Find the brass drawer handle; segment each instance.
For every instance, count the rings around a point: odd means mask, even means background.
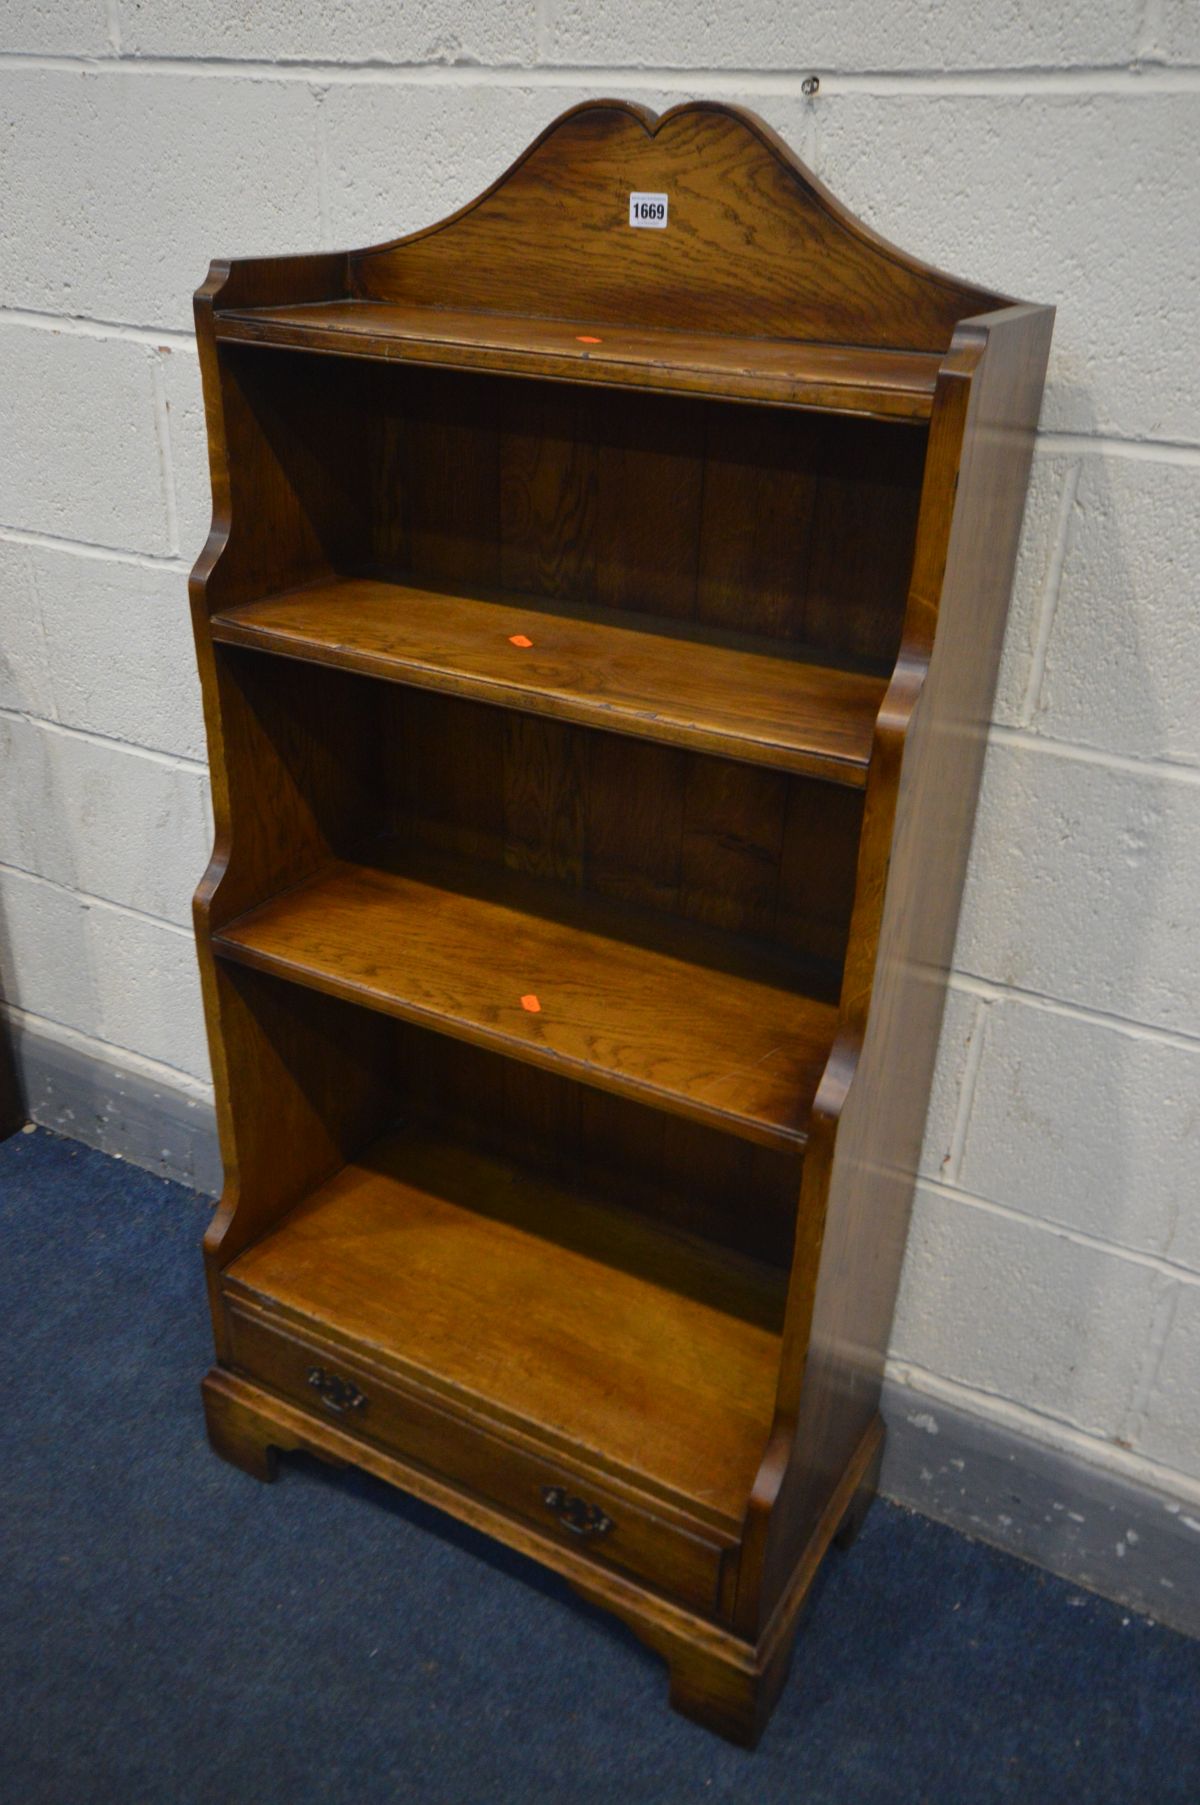
[[[351,1381],[334,1374],[319,1366],[308,1369],[307,1382],[319,1393],[322,1403],[331,1411],[340,1414],[364,1409],[368,1400],[360,1388]]]
[[[566,1492],[560,1485],[543,1486],[541,1495],[544,1502],[565,1529],[580,1538],[600,1537],[608,1534],[614,1527],[613,1520],[598,1506]]]

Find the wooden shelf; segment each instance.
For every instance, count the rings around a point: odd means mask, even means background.
[[[509,872],[439,856],[411,856],[398,870],[385,844],[368,864],[339,863],[222,929],[213,939],[218,952],[243,963],[767,1145],[793,1149],[805,1141],[812,1099],[832,1043],[837,1018],[836,989],[811,966],[713,930]],[[532,996],[540,1006],[535,1013],[521,1003]]]
[[[415,1129],[389,1136],[315,1192],[263,1240],[231,1264],[224,1281],[228,1296],[259,1301],[300,1328],[323,1333],[406,1379],[505,1424],[591,1454],[598,1463],[688,1501],[699,1515],[737,1531],[769,1430],[778,1374],[784,1276],[603,1205],[589,1202],[528,1171]]]
[[[212,633],[219,640],[545,715],[859,787],[865,784],[875,720],[887,684],[882,677],[805,662],[778,643],[689,626],[686,636],[676,623],[495,592],[453,593],[437,587],[351,578],[330,580],[223,611],[212,618]],[[513,635],[533,641],[527,648],[512,645]]]
[[[778,405],[829,409],[916,421],[929,419],[942,354],[571,320],[552,319],[358,299],[217,311],[215,329],[217,340],[435,365],[444,368],[476,369],[678,393],[703,394]]]

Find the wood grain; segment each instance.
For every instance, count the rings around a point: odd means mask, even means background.
[[[297,1315],[272,1298],[265,1301],[244,1295],[232,1277],[225,1293],[233,1364],[281,1396],[311,1410],[314,1402],[314,1372],[333,1388],[316,1395],[334,1417],[340,1415],[339,1396],[354,1396],[353,1421],[364,1439],[435,1471],[531,1525],[549,1529],[565,1542],[575,1541],[596,1566],[624,1570],[656,1590],[713,1615],[718,1611],[722,1574],[732,1537],[730,1527],[705,1519],[687,1502],[638,1475],[631,1479],[595,1467],[575,1437],[565,1448],[536,1425],[499,1420],[491,1398],[450,1396],[440,1372],[438,1390],[430,1390],[420,1366],[409,1363],[401,1376],[379,1347],[356,1344],[342,1328],[336,1342],[329,1339],[319,1312]],[[575,1532],[556,1504],[576,1498],[602,1519],[603,1531],[592,1537]],[[511,1249],[480,1249],[504,1257]],[[520,1351],[510,1338],[507,1345],[510,1356]]]
[[[400,1132],[373,1146],[298,1207],[270,1238],[243,1254],[226,1275],[228,1295],[253,1297],[429,1389],[504,1423],[525,1426],[561,1446],[574,1446],[615,1473],[659,1487],[707,1521],[736,1532],[769,1424],[777,1369],[782,1292],[777,1275],[736,1266],[626,1214],[580,1199],[509,1164],[415,1132]]]
[[[956,322],[1003,299],[933,270],[887,244],[850,215],[764,123],[752,114],[720,103],[688,102],[660,116],[623,101],[584,102],[558,118],[487,192],[445,220],[410,237],[349,256],[350,292],[363,298],[544,317],[551,296],[555,313],[567,318],[859,346],[945,351]],[[660,232],[628,228],[630,191],[670,193],[670,228]]]
[[[838,1036],[817,1098],[812,1141],[806,1156],[775,1426],[750,1508],[737,1614],[744,1633],[760,1635],[850,1447],[875,1416],[920,1153],[1053,320],[1052,309],[1019,305],[961,327],[941,374],[903,650],[881,714],[866,804],[854,916],[842,994]]]
[[[727,1260],[747,1259],[789,1270],[802,1154],[798,1148],[783,1153],[481,1048],[398,1022],[388,1024],[396,1036],[395,1095],[408,1118],[425,1122],[443,1138],[496,1154],[607,1206],[619,1206],[722,1251]]]
[[[873,675],[805,662],[743,636],[692,628],[685,637],[664,620],[620,616],[496,592],[457,593],[440,588],[357,579],[326,579],[307,588],[240,605],[213,616],[213,638],[621,732],[863,787],[874,722],[886,683]],[[526,649],[511,644],[514,634],[533,641]]]
[[[360,683],[362,735],[377,747],[374,784],[380,824],[413,846],[555,876],[603,896],[777,943],[788,952],[841,963],[848,933],[863,792],[641,741],[414,690]],[[356,858],[358,841],[346,834],[337,841],[342,856]],[[396,704],[372,715],[373,691]],[[803,839],[806,821],[816,824],[820,842]]]
[[[793,415],[706,398],[658,396],[339,359],[313,360],[288,351],[267,357],[234,345],[220,353],[228,420],[237,427],[238,471],[259,471],[262,507],[239,508],[212,587],[234,605],[333,574],[386,578],[451,594],[490,589],[658,618],[751,636],[768,653],[779,642],[817,663],[853,666],[863,656],[885,677],[899,646],[927,434],[924,427],[808,412]],[[271,582],[271,558],[297,572],[292,582]],[[856,483],[877,524],[863,534]]]
[[[821,984],[820,973],[746,943],[508,873],[469,867],[454,859],[406,855],[400,869],[340,862],[224,928],[214,939],[218,952],[259,969],[463,1039],[768,1145],[787,1149],[803,1143],[811,1097],[828,1052],[836,1013],[831,1001],[805,994],[803,984]],[[536,1013],[522,1004],[526,996],[538,1000]]]
[[[608,324],[588,315],[556,320],[435,306],[363,301],[331,301],[221,313],[215,329],[220,342],[294,349],[463,370],[480,370],[675,394],[710,394],[785,407],[815,407],[915,421],[929,418],[940,353],[895,350]]]

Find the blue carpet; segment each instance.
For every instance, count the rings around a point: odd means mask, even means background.
[[[197,1384],[210,1358],[198,1244],[210,1204],[153,1176],[41,1131],[0,1144],[0,1312],[8,1333],[0,1485],[4,1564],[0,1666],[0,1795],[24,1805],[209,1805],[561,1802],[736,1800],[762,1805],[984,1805],[999,1801],[1141,1805],[1200,1800],[1200,1646],[900,1509],[877,1503],[853,1552],[827,1563],[780,1707],[756,1754],[733,1749],[667,1711],[664,1669],[632,1637],[530,1564],[364,1476],[284,1460],[280,1482],[265,1488],[214,1458],[205,1442]]]

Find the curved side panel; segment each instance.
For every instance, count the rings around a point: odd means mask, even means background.
[[[1051,309],[1016,306],[959,328],[939,381],[902,650],[876,728],[839,1032],[818,1094],[805,1166],[775,1424],[748,1513],[737,1606],[738,1628],[752,1638],[761,1632],[850,1457],[875,1414],[904,1247],[960,904],[1053,316]]]
[[[619,100],[587,102],[558,118],[490,189],[448,219],[414,235],[348,257],[352,291],[363,298],[607,322],[932,351],[944,350],[962,316],[1000,305],[1003,300],[933,269],[884,242],[842,207],[768,127],[749,111],[716,103],[687,103],[660,116]],[[669,212],[665,229],[636,229],[629,224],[631,194],[665,195]]]
[[[208,621],[215,608],[302,578],[323,565],[321,535],[270,441],[269,409],[247,398],[251,373],[224,362],[214,340],[213,303],[239,281],[259,294],[335,279],[342,260],[294,259],[239,266],[215,264],[194,305],[208,428],[214,509],[211,532],[190,579],[191,606],[209,749],[215,829],[213,855],[194,898],[194,918],[225,1175],[224,1189],[205,1242],[217,1346],[225,1353],[224,1325],[216,1280],[220,1269],[344,1159],[375,1127],[389,1062],[384,1023],[374,1017],[340,1019],[325,1000],[225,966],[213,954],[212,933],[229,919],[304,876],[330,856],[321,804],[321,773],[309,720],[310,674],[301,672],[280,704],[253,659],[215,648]]]
[[[206,1255],[219,1244],[236,1210],[240,1186],[236,1139],[230,1107],[230,1084],[224,1035],[220,1032],[217,984],[209,932],[211,905],[228,864],[231,835],[231,812],[209,619],[208,588],[230,538],[230,490],[219,373],[212,321],[213,305],[229,278],[230,264],[214,260],[205,283],[195,292],[194,309],[206,421],[213,509],[209,535],[189,578],[189,593],[204,712],[214,824],[214,843],[210,860],[193,899],[193,915],[224,1176],[223,1190],[205,1240]],[[220,1346],[223,1332],[210,1268],[210,1302]]]

